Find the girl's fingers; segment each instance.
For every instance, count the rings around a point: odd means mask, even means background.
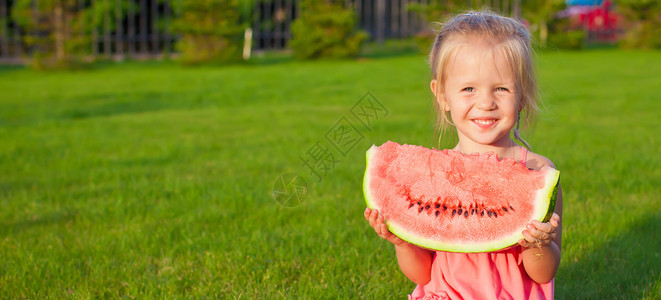
[[[528,230],[524,230],[523,232],[524,240],[528,243],[527,247],[538,246],[544,246],[549,244],[551,240],[542,238],[536,236]]]
[[[535,238],[541,241],[544,245],[548,244],[553,240],[555,239],[555,227],[551,227],[550,231],[545,231],[537,229],[531,228],[533,226],[528,226],[528,230],[531,235]]]
[[[365,211],[365,216],[369,223],[371,227],[373,227],[375,231],[376,231],[378,235],[382,236],[382,232],[384,232],[382,229],[382,225],[385,226],[384,222],[383,221],[383,216],[379,214],[378,210],[374,209],[374,210],[367,208]]]
[[[556,230],[554,229],[558,226],[555,226],[549,222],[545,223],[542,223],[536,220],[531,223],[533,229],[543,232],[550,233],[552,233]],[[529,227],[528,225],[529,231],[531,226],[529,225]]]
[[[368,221],[369,221],[371,226],[374,227],[376,225],[378,214],[379,216],[378,210],[374,209],[375,210],[371,210]]]
[[[385,239],[394,244],[395,245],[400,245],[406,242],[394,234],[388,230],[388,229],[384,222],[382,225],[381,223],[381,230],[382,234],[380,236]]]
[[[526,248],[531,248],[533,245],[531,243],[524,239],[520,239],[518,242],[519,245]]]
[[[379,224],[381,231],[381,233],[382,237],[386,238],[391,235],[391,233],[388,229],[384,221],[384,217],[382,215],[380,216],[379,217],[377,225],[378,224]]]
[[[374,209],[374,210],[367,208],[364,212],[364,216],[368,221],[370,225],[374,230],[381,238],[385,239],[394,244],[397,245],[404,243],[405,242],[390,232],[387,227],[384,221],[384,216],[379,214],[378,210]]]
[[[531,244],[534,244],[538,239],[531,234],[528,230],[524,230],[523,233],[522,232],[525,241]]]
[[[385,224],[381,223],[380,227],[379,225],[380,231],[380,236],[385,239],[388,239],[390,235],[390,233],[387,228]]]
[[[531,247],[544,246],[548,245],[555,239],[556,233],[556,229],[559,225],[560,218],[555,212],[549,221],[545,223],[535,220],[530,223],[522,233],[524,238],[518,241],[520,246],[529,248]]]
[[[533,233],[528,231],[524,231],[524,237],[526,241],[534,246],[538,247],[539,246],[546,246],[550,244],[552,240],[551,236],[545,233],[541,232],[537,232]]]
[[[552,232],[556,229],[555,228],[559,226],[560,216],[555,213],[554,212],[552,216],[547,223],[543,223],[539,221],[535,220],[532,223],[537,229],[548,232]]]

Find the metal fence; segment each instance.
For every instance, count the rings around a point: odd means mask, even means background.
[[[175,1],[194,1],[192,0],[129,0],[130,5],[125,6],[125,11],[121,11],[121,0],[70,0],[81,10],[97,2],[115,4],[116,9],[106,11],[101,24],[94,28],[89,46],[89,51],[93,57],[103,57],[119,59],[129,58],[136,59],[153,58],[175,52],[176,35],[170,32],[169,25],[175,16],[171,4]],[[374,41],[383,41],[387,39],[411,37],[427,26],[426,21],[417,13],[406,8],[412,3],[427,5],[431,0],[347,0],[346,5],[356,11],[358,27],[368,32]],[[255,0],[250,23],[253,34],[252,50],[286,49],[291,36],[290,25],[300,14],[300,0]],[[26,30],[13,17],[12,10],[16,8],[17,0],[0,0],[0,63],[20,63],[21,59],[31,54],[31,49],[25,42]],[[518,14],[518,0],[466,0],[467,7],[477,7],[488,6],[514,15]],[[38,1],[31,1],[32,5],[37,5]]]

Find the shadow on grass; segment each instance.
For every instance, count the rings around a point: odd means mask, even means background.
[[[373,60],[387,58],[416,55],[427,55],[423,53],[417,47],[412,40],[389,40],[382,43],[370,42],[365,44],[359,55],[355,57],[343,58],[335,58],[299,59],[296,58],[291,50],[280,50],[256,51],[249,61],[242,63],[245,65],[250,65],[255,66],[281,64],[300,62],[311,62],[356,61]]]
[[[119,100],[117,94],[110,92],[91,95],[85,95],[85,99],[81,99],[78,103],[85,103],[85,104],[63,112],[56,117],[59,119],[82,119],[96,117],[101,117],[124,114],[139,113],[162,110],[168,108],[172,108],[173,104],[165,100],[166,95],[159,93],[143,93],[136,95],[132,95]]]
[[[411,47],[404,46],[396,47],[386,46],[382,49],[377,45],[366,51],[361,55],[361,58],[366,59],[377,59],[392,58],[397,57],[419,55],[424,57],[425,53],[421,53],[419,49]]]
[[[653,286],[661,284],[657,282],[661,271],[661,232],[659,225],[661,221],[661,213],[655,211],[652,215],[635,223],[629,228],[620,234],[610,239],[586,255],[566,264],[559,272],[559,280],[556,284],[556,292],[560,299],[579,299],[636,298],[647,296],[654,292]]]
[[[9,73],[26,69],[26,67],[22,65],[0,65],[0,75],[5,75]]]
[[[4,236],[11,232],[16,234],[35,227],[43,227],[60,224],[61,225],[74,221],[78,213],[74,211],[55,211],[57,212],[46,213],[40,216],[35,216],[31,218],[11,223],[6,223],[4,222],[0,223],[0,235]]]

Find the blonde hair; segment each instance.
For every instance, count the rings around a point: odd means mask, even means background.
[[[455,55],[461,45],[460,40],[473,39],[502,51],[506,56],[515,77],[515,88],[519,104],[520,114],[523,113],[523,126],[529,126],[538,108],[537,102],[538,90],[533,62],[533,52],[530,35],[523,24],[511,18],[501,16],[488,11],[480,12],[470,12],[458,15],[443,24],[437,36],[429,55],[429,61],[433,78],[437,80],[434,105],[437,113],[436,129],[439,136],[439,142],[447,127],[453,125],[448,114],[439,102],[441,89],[444,83],[445,76],[444,71],[449,59]],[[514,137],[519,140],[530,150],[529,144],[518,135],[519,121],[517,118],[516,126],[513,130]]]

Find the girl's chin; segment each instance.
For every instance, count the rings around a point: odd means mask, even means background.
[[[508,136],[504,137],[464,137],[464,139],[460,138],[459,143],[463,144],[472,148],[476,148],[499,147],[507,147],[512,146],[513,140]]]

